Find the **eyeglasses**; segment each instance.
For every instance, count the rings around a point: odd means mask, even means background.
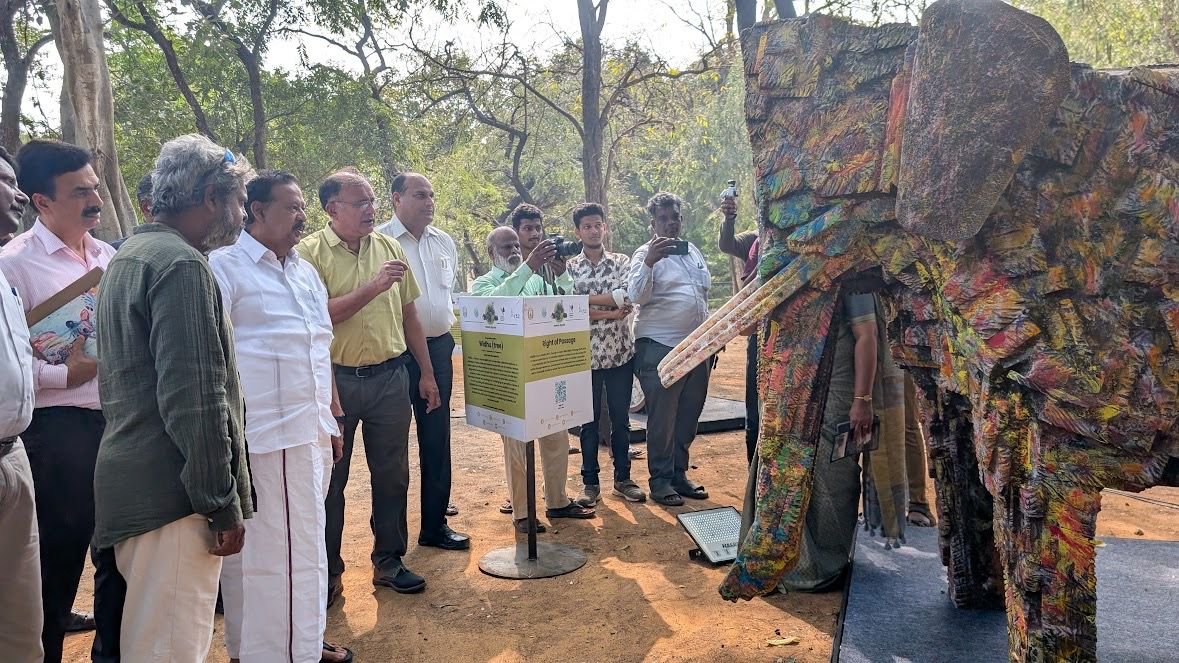
[[[358,201],[346,201],[338,199],[335,199],[330,202],[345,204],[355,209],[359,210],[371,207],[375,209],[376,205],[376,199],[365,199]]]

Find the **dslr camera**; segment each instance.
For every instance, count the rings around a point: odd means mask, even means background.
[[[563,259],[574,256],[582,252],[583,248],[582,242],[578,241],[569,241],[559,234],[553,233],[547,235],[547,239],[551,240],[555,247],[557,257]]]

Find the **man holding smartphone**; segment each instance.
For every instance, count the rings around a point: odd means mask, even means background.
[[[651,217],[652,240],[638,248],[632,257],[628,275],[628,288],[631,301],[639,306],[634,331],[636,340],[635,371],[646,399],[649,484],[652,499],[665,506],[682,506],[684,497],[704,500],[709,496],[704,487],[688,478],[689,448],[696,434],[698,421],[707,397],[710,362],[704,362],[668,388],[663,388],[658,375],[658,365],[671,349],[708,318],[708,296],[711,280],[706,261],[697,247],[679,237],[683,223],[681,198],[661,191],[648,200],[647,210]]]

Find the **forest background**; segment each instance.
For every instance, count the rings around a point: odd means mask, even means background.
[[[107,205],[98,235],[108,241],[126,235],[140,220],[131,199],[137,180],[149,171],[163,141],[197,131],[245,156],[256,166],[289,170],[304,185],[313,228],[326,222],[314,193],[325,174],[353,165],[370,177],[381,201],[380,219],[392,217],[387,184],[396,172],[416,170],[431,178],[437,195],[435,223],[459,241],[466,279],[487,269],[482,239],[520,201],[544,208],[552,230],[571,235],[569,212],[579,202],[596,201],[608,206],[614,251],[630,253],[650,235],[642,204],[657,190],[675,191],[687,202],[685,235],[706,253],[714,279],[714,297],[730,295],[734,265],[716,249],[718,196],[728,179],[738,180],[741,204],[738,229],[754,229],[753,163],[743,121],[744,87],[733,0],[0,0],[0,54],[4,59],[0,141],[12,151],[29,138],[50,137],[86,145],[98,151]],[[1062,35],[1073,58],[1102,68],[1179,61],[1179,4],[1172,0],[1015,0],[1013,4],[1048,19]],[[871,24],[919,20],[925,0],[765,0],[764,16],[824,12]]]

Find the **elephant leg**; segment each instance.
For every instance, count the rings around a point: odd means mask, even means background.
[[[1038,483],[1022,487],[1008,486],[995,500],[995,532],[1006,576],[1006,599],[1010,660],[1017,663],[1096,663],[1096,576],[1094,539],[1097,515],[1100,509],[1100,489],[1049,476]]]
[[[969,406],[961,396],[946,393],[935,405],[929,444],[930,469],[934,478],[937,501],[939,538],[942,561],[947,569],[948,593],[955,606],[961,608],[999,607],[1001,601],[1002,575],[997,566],[992,520],[993,512],[992,499],[980,480],[978,463],[973,447]]]

